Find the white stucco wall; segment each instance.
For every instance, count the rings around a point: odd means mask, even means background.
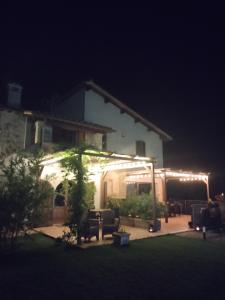
[[[145,141],[146,145],[146,156],[155,157],[157,161],[156,167],[160,168],[163,167],[163,160],[162,141],[158,134],[152,131],[149,132],[145,126],[140,123],[136,123],[132,117],[125,113],[121,114],[119,108],[109,102],[105,104],[103,97],[97,94],[91,90],[85,92],[85,114],[84,112],[85,121],[95,123],[113,128],[116,132],[107,135],[107,150],[115,152],[122,154],[136,155],[136,141],[139,140]]]
[[[105,182],[107,182],[107,197],[118,198],[125,198],[126,196],[126,186],[125,179],[127,172],[119,171],[113,171],[107,173],[104,179]]]
[[[54,115],[61,118],[71,120],[78,121],[82,121],[84,117],[84,90],[82,90],[78,92],[68,96],[63,102],[54,107]]]

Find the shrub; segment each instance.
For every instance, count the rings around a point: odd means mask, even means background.
[[[109,197],[107,200],[106,204],[106,208],[113,209],[115,209],[120,208],[121,204],[122,203],[124,199],[119,198]]]
[[[153,199],[152,195],[147,194],[137,195],[133,194],[128,197],[123,201],[121,202],[120,209],[120,214],[124,216],[141,217],[139,218],[146,219],[152,219],[153,217]],[[165,206],[164,205],[164,204],[156,200],[156,217],[158,218],[163,216]]]
[[[75,235],[71,228],[76,228],[76,236],[77,244],[81,244],[81,238],[82,218],[85,213],[89,208],[93,208],[94,205],[93,200],[95,191],[95,187],[92,183],[88,183],[88,179],[87,168],[83,159],[83,155],[88,148],[89,147],[85,145],[81,145],[78,149],[71,149],[67,151],[67,155],[65,159],[61,163],[63,167],[67,174],[72,174],[74,177],[74,181],[69,191],[68,200],[69,213],[67,226],[68,225],[71,231],[71,235]]]
[[[95,182],[88,182],[86,183],[85,184],[85,201],[87,205],[88,209],[94,209],[94,196],[96,192],[96,187],[94,183]]]
[[[31,227],[40,214],[42,205],[45,199],[49,198],[53,190],[44,182],[40,180],[40,177],[42,168],[40,164],[41,160],[41,156],[32,156],[18,155],[15,158],[11,158],[8,162],[4,161],[1,165],[1,171],[3,179],[0,188],[0,245],[6,247],[9,243],[12,248],[17,240],[18,234],[22,231],[26,230],[27,226]]]

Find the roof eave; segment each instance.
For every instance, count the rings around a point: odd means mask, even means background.
[[[162,139],[163,141],[168,142],[173,140],[173,138],[165,132],[155,125],[144,118],[143,117],[116,98],[96,84],[92,81],[86,81],[85,83],[86,87],[93,89],[96,92],[106,98],[112,103],[119,107],[119,108],[123,110],[129,114],[137,120],[143,124],[150,130],[157,132]]]
[[[115,130],[109,127],[98,125],[99,124],[81,122],[77,121],[72,121],[54,117],[54,116],[45,115],[40,113],[29,111],[24,111],[24,115],[28,116],[26,117],[31,117],[40,118],[53,121],[65,123],[72,125],[76,127],[80,127],[85,129],[87,130],[91,130],[95,131],[99,133],[110,133],[115,131]]]

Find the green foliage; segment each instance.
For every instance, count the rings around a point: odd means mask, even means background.
[[[66,152],[66,158],[62,162],[62,166],[66,172],[66,178],[71,172],[74,176],[74,182],[71,187],[69,191],[68,197],[69,217],[68,224],[67,224],[70,228],[73,235],[72,229],[76,227],[76,232],[77,240],[78,244],[81,243],[81,237],[82,217],[87,209],[93,208],[94,204],[93,203],[93,199],[95,191],[95,186],[88,182],[88,175],[86,165],[84,161],[83,155],[85,151],[89,148],[85,145],[81,145],[78,149],[71,149]]]
[[[135,194],[131,195],[126,199],[121,202],[120,207],[120,214],[124,216],[141,217],[139,218],[146,219],[152,219],[153,217],[153,199],[152,195],[146,194],[138,195]],[[156,217],[161,217],[163,216],[164,208],[164,204],[158,201],[156,201]]]
[[[48,225],[51,220],[52,208],[53,205],[54,189],[50,183],[48,181],[44,180],[39,180],[38,182],[39,190],[39,194],[37,194],[39,204],[36,208],[35,210],[35,214],[33,214],[32,222],[34,226],[40,226],[41,223],[42,227],[44,223]]]
[[[29,226],[30,228],[41,214],[41,207],[45,199],[49,198],[53,193],[53,189],[50,189],[49,185],[39,179],[42,171],[41,160],[41,155],[31,156],[23,154],[18,154],[15,158],[11,158],[8,162],[5,161],[1,162],[1,170],[3,181],[0,187],[0,242],[1,246],[6,246],[10,240],[11,247],[16,241],[19,233],[25,230]]]
[[[125,199],[117,198],[108,198],[106,205],[107,208],[114,209],[119,209],[120,213],[120,215],[124,216],[139,217],[143,219],[152,219],[153,217],[153,198],[151,194],[146,194],[136,195],[135,193],[130,195]],[[163,203],[156,201],[156,216],[159,217],[163,216],[164,210],[165,207]]]
[[[109,197],[107,200],[106,204],[106,208],[114,209],[116,208],[120,208],[121,204],[123,203],[124,199],[119,198],[115,198]]]
[[[94,183],[95,182],[87,182],[85,185],[85,201],[87,205],[88,209],[94,209],[94,196],[96,192],[96,187]]]
[[[71,225],[70,227],[69,225],[70,231],[63,231],[63,233],[62,237],[60,237],[56,238],[55,243],[56,241],[56,245],[60,245],[62,244],[65,249],[69,249],[74,247],[75,243],[75,240],[77,236],[77,226],[75,225]]]

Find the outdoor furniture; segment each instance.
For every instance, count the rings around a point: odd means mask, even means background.
[[[109,211],[111,209],[90,209],[89,212],[89,217],[92,218],[96,218],[100,220],[98,221],[102,221],[102,215],[105,211]],[[116,214],[115,217],[117,217]]]
[[[174,216],[175,217],[177,215],[181,215],[182,213],[182,204],[178,202],[170,202],[168,206],[168,210],[169,214],[170,217]]]
[[[115,218],[115,214],[113,210],[106,210],[101,212],[102,222],[102,239],[104,239],[104,235],[109,234],[113,234],[113,233],[118,231],[119,227],[120,220],[119,218]]]
[[[218,229],[223,227],[224,225],[222,222],[221,218],[221,214],[219,205],[211,206],[209,204],[209,207],[201,210],[201,223],[202,227],[206,227],[206,229]]]
[[[203,207],[207,206],[208,203],[207,200],[184,200],[182,201],[184,205],[183,206],[183,214],[193,215],[192,214],[192,209],[193,205],[199,205]]]
[[[113,236],[114,245],[119,246],[127,246],[129,243],[129,238],[130,234],[126,232],[115,232],[112,234]]]
[[[190,227],[195,228],[195,229],[198,228],[200,229],[202,227],[202,223],[203,209],[207,208],[207,204],[192,204],[191,207],[192,211],[191,218]]]
[[[81,236],[85,238],[86,241],[86,239],[90,240],[94,235],[98,241],[99,239],[99,219],[97,218],[90,218],[89,214],[87,211],[82,218],[81,227]]]
[[[208,203],[208,205],[204,205],[198,204],[192,205],[192,219],[189,225],[190,227],[194,228],[198,231],[202,231],[203,235],[203,239],[206,239],[206,232],[209,230],[214,230],[220,232],[224,232],[225,228],[225,207],[223,204],[217,203]]]

